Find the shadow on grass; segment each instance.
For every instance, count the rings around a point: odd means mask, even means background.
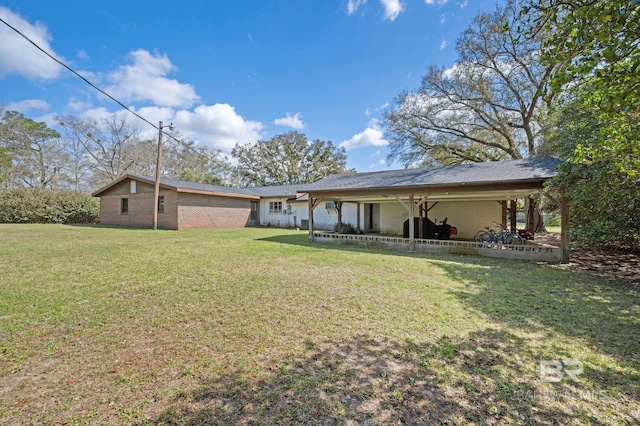
[[[547,265],[521,264],[517,270],[513,269],[514,265],[496,262],[492,263],[483,260],[475,265],[468,263],[463,266],[442,262],[438,265],[454,280],[465,284],[464,289],[451,290],[453,294],[466,305],[485,314],[493,320],[506,325],[509,329],[543,336],[537,359],[577,359],[584,363],[584,372],[580,378],[589,382],[593,388],[628,397],[632,401],[640,401],[640,357],[640,341],[638,331],[640,327],[640,303],[638,287],[630,282],[607,279],[579,271],[564,270]],[[592,355],[584,352],[587,347]]]
[[[453,292],[467,305],[510,327],[524,328],[542,332],[556,332],[569,337],[587,341],[600,352],[614,356],[640,372],[640,360],[637,356],[640,351],[638,332],[640,325],[640,288],[632,282],[614,280],[598,276],[582,270],[573,270],[552,264],[461,255],[433,254],[397,252],[354,244],[311,244],[304,235],[280,235],[261,239],[265,241],[313,247],[323,246],[335,250],[427,258],[444,271],[454,282],[466,284],[466,290]]]
[[[570,405],[556,404],[534,396],[540,394],[529,372],[524,372],[514,354],[528,350],[524,342],[509,332],[487,329],[473,333],[462,339],[442,338],[432,346],[409,341],[399,342],[360,336],[341,341],[305,342],[307,352],[271,367],[263,379],[247,380],[239,373],[204,379],[197,390],[175,397],[171,406],[157,417],[140,424],[175,425],[226,424],[318,424],[327,425],[351,423],[356,424],[499,424],[504,423],[569,424],[578,416]],[[581,418],[592,424],[603,424],[583,413]]]
[[[447,290],[465,305],[484,315],[493,323],[503,324],[506,329],[526,340],[509,356],[530,352],[525,362],[537,366],[540,360],[561,360],[574,359],[583,362],[585,369],[581,376],[580,388],[588,392],[605,392],[616,407],[618,417],[622,423],[637,421],[640,410],[640,357],[640,340],[638,332],[640,328],[640,302],[638,286],[631,282],[604,278],[565,266],[467,256],[443,255],[436,256],[391,252],[352,245],[331,245],[331,249],[362,252],[376,252],[404,256],[425,256],[457,284]],[[298,236],[276,236],[266,240],[280,243],[304,245],[309,243]]]
[[[309,241],[308,234],[279,235],[255,239],[258,241],[270,242],[275,243],[293,245],[306,247],[355,252],[378,253],[382,254],[412,257],[425,257],[426,253],[410,253],[407,251],[392,250],[381,246],[373,242],[366,243],[356,242],[358,243],[341,242],[323,243],[315,242],[313,243]],[[437,254],[432,256],[440,258]]]

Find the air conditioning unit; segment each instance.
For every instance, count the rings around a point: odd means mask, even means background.
[[[282,214],[287,214],[287,210],[285,209],[283,209],[282,212]]]

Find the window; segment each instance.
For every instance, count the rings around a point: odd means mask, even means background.
[[[158,199],[158,204],[157,209],[158,207],[158,213],[164,213],[165,209],[165,201],[164,196],[159,196]]]
[[[132,180],[131,182],[130,180],[130,192],[131,194],[135,194],[137,191],[137,182]]]
[[[279,201],[275,202],[269,202],[269,213],[281,214],[282,212],[282,201]]]
[[[121,201],[121,214],[128,214],[128,198],[122,198]]]

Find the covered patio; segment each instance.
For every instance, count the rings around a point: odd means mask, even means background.
[[[481,229],[465,229],[466,237],[461,240],[444,240],[417,238],[424,235],[422,218],[430,218],[429,212],[439,204],[448,206],[444,211],[452,212],[465,220],[469,227],[483,222],[486,227],[488,218],[496,216],[499,221],[506,225],[509,216],[512,232],[516,233],[516,200],[528,198],[542,190],[544,182],[558,173],[557,167],[562,161],[549,157],[425,168],[339,175],[332,175],[304,188],[309,195],[309,236],[311,241],[356,243],[379,246],[397,250],[479,255],[493,257],[554,262],[569,262],[569,242],[568,233],[569,221],[568,200],[563,195],[557,199],[547,197],[560,207],[561,215],[561,247],[531,243],[520,245],[474,242],[469,236]],[[343,223],[342,208],[345,203],[355,203],[357,207],[356,224],[357,234],[346,234],[314,230],[313,211],[321,202],[334,201],[337,212],[337,223]],[[402,237],[391,234],[399,234],[398,224],[397,205],[405,212],[402,219],[408,221],[408,236]],[[377,213],[379,221],[386,221],[393,227],[379,233],[374,228]],[[534,215],[528,214],[529,222]]]

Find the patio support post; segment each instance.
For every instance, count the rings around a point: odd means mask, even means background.
[[[561,237],[562,259],[562,263],[569,263],[569,258],[570,250],[569,243],[570,245],[569,234],[569,199],[562,190],[561,197]]]
[[[510,200],[510,219],[511,223],[510,228],[511,232],[515,234],[517,232],[516,227],[517,229],[516,218],[516,200]]]
[[[309,215],[308,222],[309,240],[312,241],[314,240],[313,235],[313,199],[310,195],[308,201],[308,213],[309,211],[308,217]]]
[[[340,234],[342,233],[342,201],[334,201],[336,207],[338,218],[337,217],[338,221],[337,233]]]
[[[361,203],[359,202],[357,202],[357,233],[360,234],[361,232]]]
[[[313,211],[318,204],[320,200],[317,198],[313,198],[310,194],[309,197],[308,205],[309,215],[309,237],[310,241],[314,242],[314,228]]]
[[[502,207],[501,223],[506,227],[507,221],[507,205],[506,201],[501,201],[500,203]]]
[[[414,221],[414,211],[415,207],[414,198],[414,194],[409,194],[409,248],[409,252],[415,252],[415,247],[414,230],[415,226]]]
[[[418,215],[419,219],[418,224],[418,234],[420,239],[424,238],[424,229],[423,216],[424,206],[425,205],[421,204],[418,207]]]

